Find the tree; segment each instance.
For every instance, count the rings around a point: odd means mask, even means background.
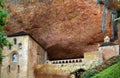
[[[120,7],[120,0],[116,0],[118,1],[118,5],[116,6]],[[120,21],[120,17],[119,17],[114,20],[115,21]],[[119,12],[120,14],[120,10],[118,10],[118,15],[120,15]]]
[[[6,35],[5,35],[3,27],[5,26],[7,22],[6,21],[7,16],[8,18],[8,14],[4,7],[5,5],[3,1],[4,0],[0,0],[0,63],[1,63],[4,56],[2,54],[3,47],[9,45],[10,43],[8,40]]]

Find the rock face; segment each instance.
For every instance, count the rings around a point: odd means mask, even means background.
[[[10,18],[8,19],[8,23],[5,29],[8,35],[9,34],[10,34],[21,31],[24,31],[30,34],[46,49],[48,53],[49,59],[53,60],[56,59],[78,58],[82,57],[84,52],[89,51],[89,52],[92,51],[97,50],[97,44],[101,42],[103,42],[103,38],[107,35],[110,36],[113,34],[111,33],[112,27],[111,29],[110,14],[108,10],[107,13],[107,22],[106,24],[107,30],[105,34],[102,33],[101,28],[102,15],[103,7],[102,5],[97,5],[95,1],[96,0],[52,0],[48,2],[50,3],[39,2],[35,3],[36,2],[26,3],[19,3],[15,4],[9,3],[6,4],[6,9],[7,7],[9,14],[10,12]]]

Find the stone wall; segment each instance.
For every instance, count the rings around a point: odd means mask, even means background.
[[[102,55],[103,60],[107,60],[112,57],[115,56],[119,55],[119,45],[114,45],[112,46],[105,46],[99,47],[99,51],[101,52],[103,56]]]
[[[88,52],[84,53],[84,60],[86,69],[92,68],[102,63],[103,62],[102,59],[102,54],[98,51],[94,51],[96,52]]]
[[[46,64],[41,65],[36,69],[39,70],[35,73],[45,73],[43,74],[47,73],[48,76],[50,74],[55,75],[70,75],[71,73],[76,71],[80,69],[86,70],[90,68],[92,68],[96,66],[97,66],[103,62],[103,55],[104,57],[106,53],[106,57],[108,58],[108,57],[110,58],[111,57],[114,56],[118,55],[119,53],[119,45],[115,45],[113,46],[104,46],[104,48],[102,47],[99,48],[98,51],[90,52],[85,52],[84,54],[84,58],[74,59],[57,60],[50,61],[48,60],[47,59]],[[104,49],[106,49],[109,51],[104,51]],[[109,53],[110,55],[111,56],[109,57],[109,55],[108,55]],[[114,53],[112,50],[115,49],[114,50]],[[114,54],[111,54],[111,52],[112,51],[112,53]],[[111,48],[113,49],[111,50]],[[107,60],[106,58],[105,60]]]
[[[34,68],[39,64],[43,64],[45,61],[47,57],[45,57],[46,55],[46,53],[44,49],[37,43],[31,38],[29,36],[29,49],[28,53],[29,51],[28,56],[28,60],[29,58],[28,63],[28,78],[34,78],[34,74],[33,71],[34,73]]]
[[[59,60],[49,61],[49,60],[45,63],[52,65],[53,67],[47,69],[47,67],[45,67],[47,71],[45,72],[48,73],[50,72],[50,75],[52,71],[54,71],[62,71],[57,73],[57,72],[56,73],[56,74],[63,75],[70,75],[70,73],[75,71],[79,69],[88,70],[86,69],[92,68],[102,63],[102,56],[100,52],[96,51],[92,52],[85,52],[84,54],[84,58],[75,59],[71,59]]]
[[[70,75],[70,73],[75,71],[79,69],[85,69],[84,62],[80,63],[70,63],[56,64],[43,64],[36,67],[37,71],[38,69],[37,73],[49,74],[56,75]]]
[[[70,78],[72,77],[62,75],[58,75],[48,74],[36,73],[36,74],[35,78]]]

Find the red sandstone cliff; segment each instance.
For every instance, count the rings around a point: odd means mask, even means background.
[[[92,51],[97,50],[97,45],[98,43],[103,41],[104,36],[109,35],[110,37],[112,33],[111,30],[110,15],[108,10],[107,15],[107,30],[106,34],[102,34],[101,30],[102,12],[103,6],[98,6],[95,1],[96,0],[52,0],[52,2],[47,4],[42,2],[38,3],[22,4],[17,4],[7,3],[7,8],[10,14],[10,18],[8,20],[8,24],[5,28],[5,29],[7,32],[9,34],[21,31],[25,31],[32,35],[48,52],[49,59],[73,58],[78,58],[82,56],[83,56],[83,52],[90,51],[88,52]]]

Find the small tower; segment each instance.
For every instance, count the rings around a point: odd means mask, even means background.
[[[0,78],[35,78],[34,75],[34,67],[38,65],[38,64],[42,64],[46,61],[47,55],[46,57],[46,52],[34,38],[28,34],[24,32],[20,32],[10,35],[8,35],[8,39],[13,45],[14,46],[9,45],[8,47],[4,47],[3,52],[2,52],[4,56],[6,56],[2,61],[1,73],[1,77]]]
[[[110,42],[110,39],[107,35],[104,39],[104,43],[101,45],[100,45],[98,49],[99,51],[102,55],[103,60],[107,60],[112,57],[115,56],[119,55],[119,45],[117,44],[113,44],[115,43]]]

